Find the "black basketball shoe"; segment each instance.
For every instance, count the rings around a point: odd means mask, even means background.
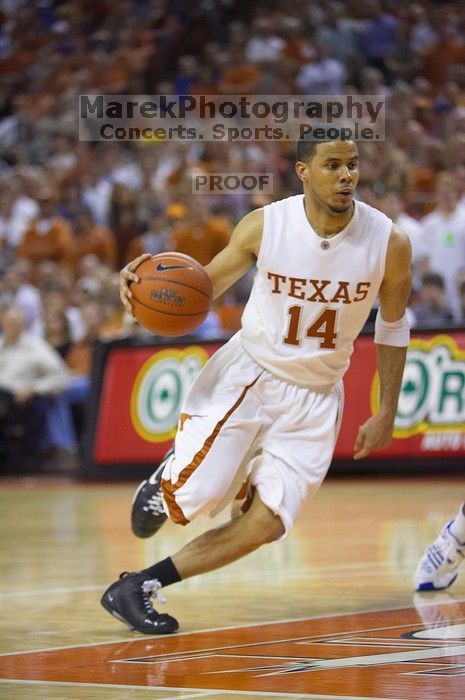
[[[134,495],[133,499],[131,515],[131,527],[133,534],[140,538],[149,538],[157,532],[167,519],[167,516],[163,508],[161,482],[161,476],[167,460],[174,453],[174,446],[165,455],[163,460],[148,480],[144,480],[139,486]]]
[[[119,579],[106,590],[101,599],[102,606],[117,619],[125,623],[132,630],[147,634],[169,634],[178,630],[179,625],[176,619],[167,614],[160,614],[153,608],[150,598],[153,596],[164,602],[161,596],[156,594],[161,586],[157,579],[147,580],[143,574],[138,572],[132,573],[123,572]]]

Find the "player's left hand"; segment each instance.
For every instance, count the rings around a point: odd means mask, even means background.
[[[391,444],[395,420],[383,414],[378,413],[370,418],[360,427],[355,442],[353,459],[358,460],[367,456],[370,452],[388,447]]]

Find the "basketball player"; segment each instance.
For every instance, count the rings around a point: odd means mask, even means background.
[[[414,574],[413,583],[416,591],[435,591],[449,588],[454,582],[458,575],[458,569],[465,559],[465,502],[460,507],[454,519],[447,523],[433,543],[426,548]]]
[[[329,469],[343,409],[343,376],[348,367],[354,341],[360,332],[378,295],[381,307],[376,322],[377,361],[380,377],[380,409],[359,428],[355,443],[355,460],[390,445],[409,337],[405,310],[411,284],[409,239],[381,212],[352,198],[359,178],[358,148],[353,141],[331,141],[320,143],[298,142],[296,172],[303,185],[304,194],[286,198],[249,213],[238,223],[226,248],[205,267],[214,287],[215,298],[221,295],[257,261],[257,271],[240,330],[207,363],[190,388],[182,409],[174,448],[147,482],[142,482],[133,504],[133,531],[140,536],[152,535],[168,517],[175,523],[186,525],[201,513],[217,514],[229,502],[234,501],[233,518],[221,527],[205,532],[173,555],[140,572],[124,574],[106,590],[101,601],[105,608],[132,629],[149,634],[163,634],[175,631],[179,625],[173,617],[156,612],[150,600],[160,588],[230,563],[267,543],[279,541],[289,534],[303,501],[315,494]],[[122,302],[131,311],[130,282],[137,282],[135,271],[143,256],[128,264],[119,277]]]

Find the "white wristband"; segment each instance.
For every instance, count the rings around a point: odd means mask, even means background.
[[[386,322],[382,317],[379,309],[376,318],[374,339],[375,343],[399,347],[406,347],[409,345],[410,335],[410,331],[406,313],[399,320],[392,322]]]

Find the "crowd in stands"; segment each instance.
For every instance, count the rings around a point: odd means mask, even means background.
[[[459,0],[407,2],[368,0],[327,1],[323,0],[99,0],[0,0],[0,314],[12,325],[51,348],[66,372],[66,411],[73,412],[74,429],[79,433],[79,407],[85,403],[94,339],[144,331],[123,313],[118,294],[118,270],[140,253],[179,250],[206,264],[225,245],[237,220],[255,207],[301,191],[294,172],[295,144],[287,142],[87,142],[77,139],[77,95],[86,93],[165,95],[194,94],[366,94],[383,96],[387,102],[386,141],[360,143],[362,173],[357,196],[387,213],[412,238],[414,285],[410,308],[413,325],[465,324],[465,4]],[[193,173],[274,173],[274,194],[191,194]],[[250,274],[219,300],[200,332],[207,336],[229,335],[237,329],[251,282]],[[9,412],[16,393],[4,378],[10,342],[6,330],[0,340],[0,414]],[[53,447],[73,450],[77,436]]]

